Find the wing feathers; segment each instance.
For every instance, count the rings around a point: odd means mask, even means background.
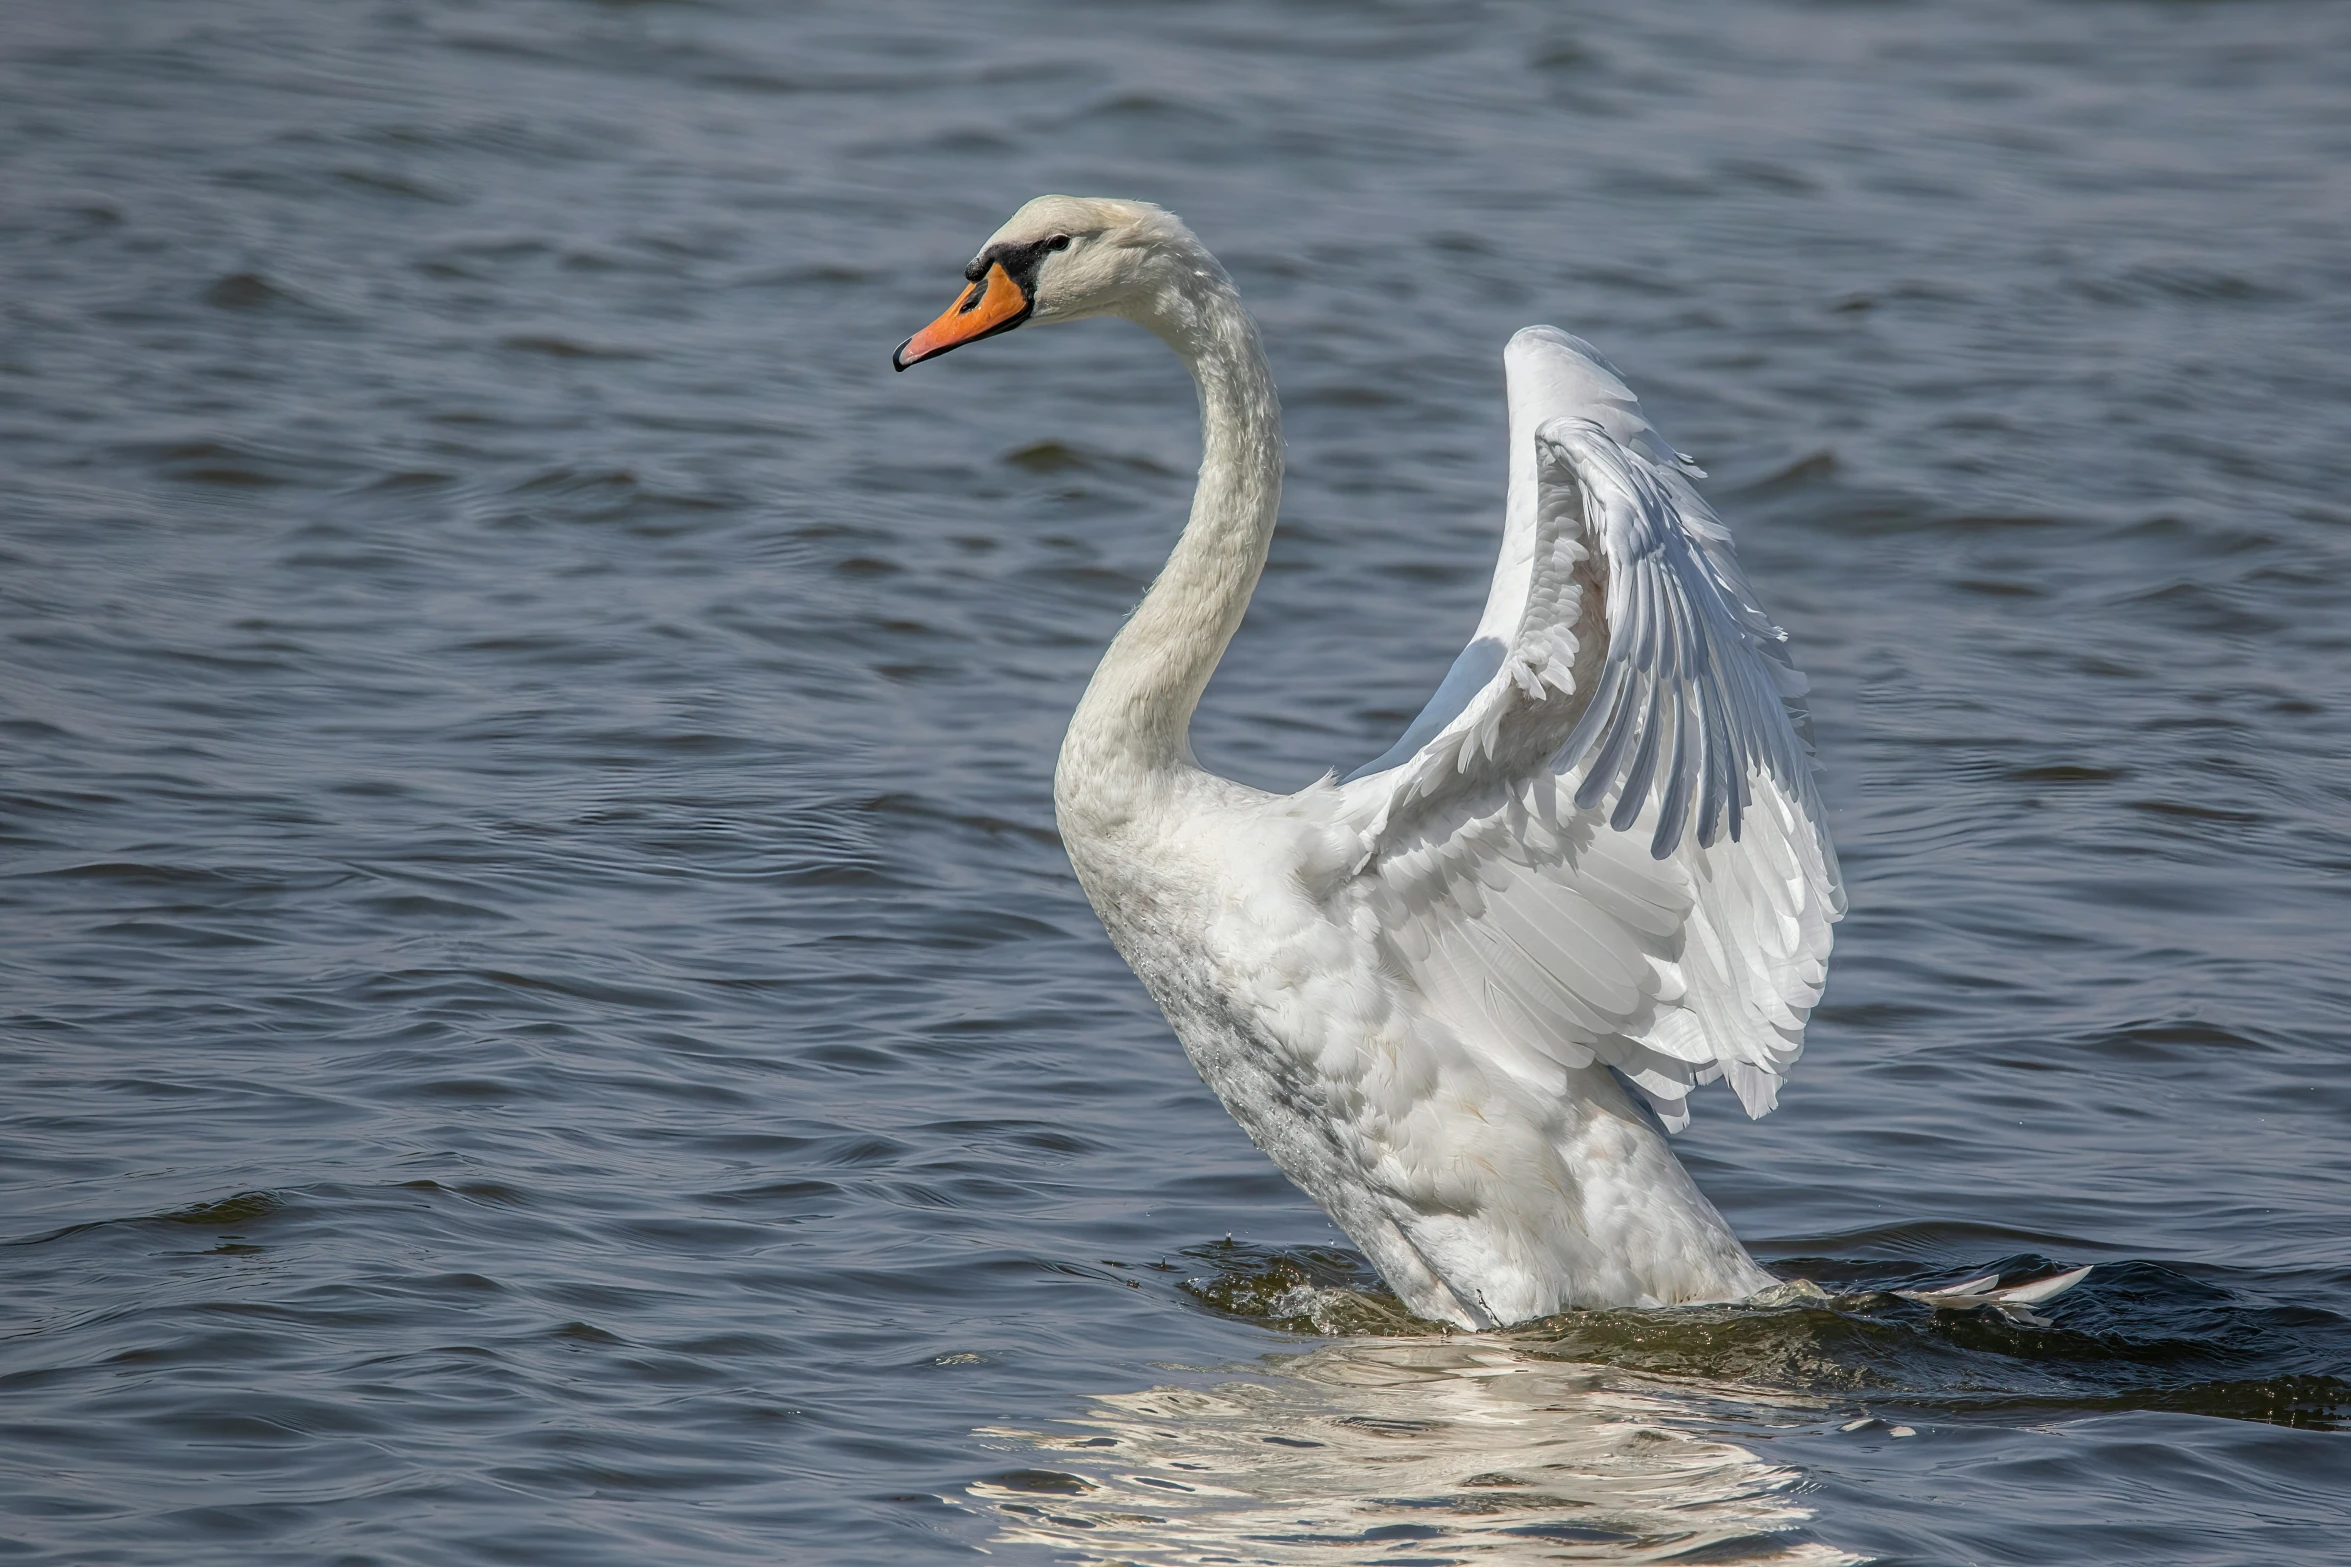
[[[1460,1038],[1517,1070],[1535,1060],[1616,1066],[1678,1127],[1692,1087],[1724,1077],[1751,1115],[1771,1109],[1818,996],[1842,894],[1809,756],[1789,704],[1805,687],[1733,557],[1730,539],[1616,375],[1567,334],[1531,327],[1511,343],[1512,491],[1504,560],[1480,635],[1506,648],[1492,675],[1416,753],[1340,787],[1340,817],[1363,835],[1355,886],[1370,905],[1396,964]]]

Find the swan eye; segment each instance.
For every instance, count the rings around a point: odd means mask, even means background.
[[[1046,248],[1053,251],[1064,251],[1068,249],[1072,242],[1071,236],[1064,234],[1051,237],[1046,243]]]

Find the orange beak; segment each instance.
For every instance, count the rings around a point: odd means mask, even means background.
[[[1033,304],[1000,263],[992,264],[983,280],[969,285],[947,311],[899,347],[893,355],[893,366],[898,371],[962,345],[1013,328],[1029,316]]]

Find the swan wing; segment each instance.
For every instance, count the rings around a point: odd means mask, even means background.
[[[1727,1077],[1751,1116],[1769,1111],[1823,986],[1832,924],[1845,905],[1798,703],[1805,685],[1737,565],[1728,533],[1689,483],[1690,466],[1655,436],[1620,377],[1586,344],[1553,328],[1528,328],[1508,348],[1512,483],[1494,589],[1475,638],[1399,746],[1340,783],[1339,820],[1360,851],[1351,885],[1366,902],[1387,968],[1406,975],[1457,1036],[1522,1075],[1602,1062],[1635,1082],[1669,1126],[1685,1125],[1690,1088]]]

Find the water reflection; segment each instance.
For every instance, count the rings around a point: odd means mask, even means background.
[[[1778,1408],[1815,1410],[1811,1400],[1664,1381],[1620,1369],[1540,1358],[1493,1339],[1352,1339],[1279,1359],[1209,1388],[1169,1386],[1095,1397],[1093,1411],[1050,1432],[991,1429],[1035,1463],[972,1486],[970,1495],[997,1512],[1000,1542],[1051,1546],[1082,1561],[1156,1563],[1684,1561],[1823,1564],[1861,1561],[1810,1536],[1801,1473],[1718,1436],[1708,1426]]]

